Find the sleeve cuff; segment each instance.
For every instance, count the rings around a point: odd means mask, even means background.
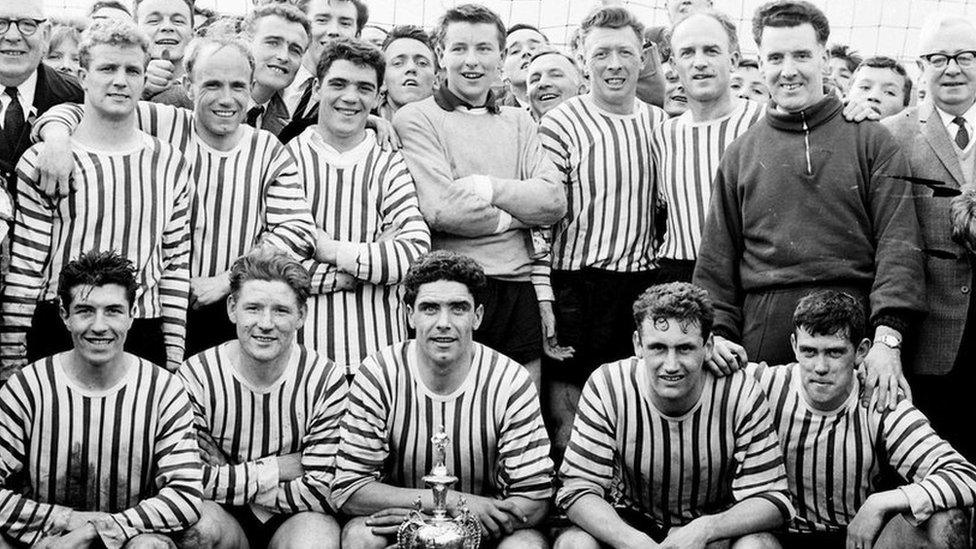
[[[928,520],[934,512],[930,496],[922,486],[917,483],[913,483],[898,487],[909,502],[911,517],[907,517],[916,525]]]
[[[903,338],[905,337],[909,323],[907,315],[901,314],[886,313],[886,314],[879,315],[874,319],[873,324],[874,328],[881,326],[886,326],[899,332]]]
[[[499,220],[495,230],[495,234],[499,234],[508,231],[511,226],[513,222],[512,216],[508,213],[500,209],[499,216]]]
[[[263,458],[256,461],[257,489],[257,493],[254,499],[254,503],[266,507],[275,507],[277,487],[279,483],[279,472],[276,458],[273,456],[267,458]]]
[[[337,245],[337,256],[336,261],[338,269],[355,276],[358,271],[358,262],[360,245],[355,243],[347,242],[339,242]]]
[[[554,302],[555,300],[554,293],[550,285],[538,284],[534,286],[538,302]]]

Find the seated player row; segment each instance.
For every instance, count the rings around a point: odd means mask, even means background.
[[[434,502],[422,479],[434,461],[431,436],[444,428],[450,439],[446,464],[461,483],[447,501],[456,512],[460,495],[482,526],[487,547],[547,547],[551,497],[573,525],[556,532],[556,547],[782,547],[870,546],[882,537],[897,546],[960,547],[968,532],[967,508],[976,500],[976,469],[940,438],[906,398],[884,412],[858,403],[862,386],[856,373],[868,349],[863,304],[847,294],[824,290],[804,297],[796,309],[791,342],[798,362],[784,366],[755,365],[721,378],[704,367],[715,313],[705,291],[686,282],[652,286],[634,303],[634,357],[600,367],[587,382],[555,492],[549,440],[541,420],[537,391],[525,368],[471,338],[483,316],[484,270],[469,257],[441,250],[421,257],[406,274],[404,304],[417,337],[389,346],[364,361],[349,386],[343,368],[296,343],[312,287],[307,269],[283,253],[263,245],[234,262],[226,311],[237,338],[189,358],[174,375],[122,350],[133,322],[136,281],[132,264],[114,253],[89,252],[66,264],[59,281],[60,315],[72,338],[72,349],[29,364],[0,388],[0,530],[5,544],[128,547],[175,543],[183,547],[387,547],[416,500],[429,512]],[[898,481],[890,486],[877,483],[882,471]]]

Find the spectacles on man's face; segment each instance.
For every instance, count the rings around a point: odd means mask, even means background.
[[[946,67],[950,61],[954,60],[960,68],[969,68],[976,64],[976,51],[962,51],[952,55],[941,53],[933,53],[919,56],[925,61],[934,67],[940,69]]]
[[[22,36],[30,36],[36,33],[42,23],[46,22],[46,19],[42,19],[24,18],[18,19],[0,18],[0,35],[4,35],[9,30],[11,26],[16,26]]]

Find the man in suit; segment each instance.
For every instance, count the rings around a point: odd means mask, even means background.
[[[50,26],[45,17],[42,0],[23,0],[15,2],[0,2],[0,179],[10,192],[15,192],[14,173],[17,162],[30,145],[29,134],[33,121],[51,107],[65,101],[78,102],[83,101],[83,92],[76,80],[58,73],[40,62],[46,51],[50,35]],[[5,215],[0,207],[0,219]]]
[[[976,387],[976,304],[973,294],[976,241],[976,138],[976,24],[959,17],[937,17],[925,24],[919,40],[923,71],[922,80],[927,83],[927,101],[884,121],[909,157],[909,173],[903,177],[911,182],[922,235],[925,267],[925,293],[928,311],[907,349],[909,379],[917,407],[930,418],[937,431],[970,460],[976,459],[976,437],[969,422],[971,415],[960,414],[961,405]]]

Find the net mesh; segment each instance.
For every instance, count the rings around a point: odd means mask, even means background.
[[[940,13],[972,17],[976,12],[976,0],[811,0],[826,12],[832,27],[831,42],[847,44],[863,55],[886,55],[904,60],[914,59],[917,54],[917,38],[919,28],[929,14]],[[566,45],[577,23],[594,7],[601,4],[601,0],[479,0],[498,12],[508,24],[528,23],[538,26],[555,45]],[[468,0],[368,0],[371,22],[387,28],[399,24],[432,26],[444,9]],[[715,0],[715,6],[730,15],[738,25],[743,52],[748,55],[756,53],[751,34],[751,14],[765,0]],[[664,0],[619,0],[613,2],[627,6],[648,26],[667,25],[668,21]],[[92,0],[45,0],[49,15],[82,17]],[[199,6],[230,14],[244,14],[248,9],[252,0],[196,0]]]

